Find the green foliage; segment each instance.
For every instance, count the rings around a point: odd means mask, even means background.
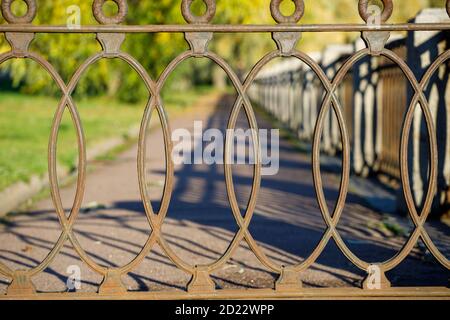
[[[102,59],[81,80],[76,90],[76,95],[84,96],[105,94],[118,96],[122,101],[135,102],[144,99],[148,94],[139,77],[124,64],[112,64]],[[90,56],[101,50],[94,35],[84,35],[38,34],[31,48],[41,54],[52,63],[64,79],[68,81],[77,68]],[[149,72],[156,79],[172,59],[188,48],[182,34],[158,33],[160,34],[128,34],[122,50],[131,53]],[[240,74],[244,74],[263,54],[274,48],[274,44],[269,34],[216,34],[210,49],[221,54]],[[270,0],[217,0],[217,13],[213,23],[234,24],[251,24],[274,23],[269,10]],[[154,1],[128,0],[129,8],[126,24],[176,24],[185,23],[180,10],[181,0],[162,0]],[[305,0],[306,8],[302,23],[361,23],[357,10],[357,0],[341,0],[337,1],[321,0]],[[70,15],[67,10],[72,4],[81,7],[81,25],[97,24],[91,10],[92,0],[38,0],[39,6],[35,24],[65,25]],[[19,60],[6,67],[13,77],[13,85],[28,93],[60,95],[58,89],[47,81],[40,66],[36,65],[27,66],[23,60]],[[176,70],[176,75],[166,84],[170,88],[177,88],[191,84],[207,83],[212,81],[213,68],[218,68],[209,63],[199,64],[198,60],[191,60]],[[359,34],[321,34],[305,33],[299,45],[303,51],[321,50],[326,44],[353,40]],[[429,6],[443,6],[445,0],[408,0],[408,5],[400,7],[396,2],[395,12],[390,21],[395,22],[405,21],[412,17],[422,8]],[[205,8],[202,0],[195,0],[191,9],[197,14],[201,14]],[[287,15],[294,9],[290,0],[282,3],[282,12]],[[8,51],[9,46],[3,37],[0,42],[0,51]],[[25,6],[16,0],[15,9],[19,13],[24,13]],[[114,5],[108,5],[104,12],[113,14],[118,8]]]

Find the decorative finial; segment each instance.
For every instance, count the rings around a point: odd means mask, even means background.
[[[368,20],[374,15],[369,12],[369,0],[359,0],[358,9],[359,9],[359,13],[361,17],[366,23],[370,21]],[[380,15],[380,19],[382,23],[386,22],[391,16],[393,12],[393,4],[392,0],[381,0],[383,3],[384,8]]]
[[[19,17],[12,13],[11,6],[14,0],[3,0],[1,6],[2,15],[7,22],[13,24],[26,24],[31,23],[34,19],[36,15],[37,11],[37,5],[35,0],[24,0],[27,6],[27,11],[25,15]]]
[[[383,3],[383,9],[380,13],[375,11],[379,11],[379,7],[375,6],[376,10],[374,10],[374,7],[369,7],[369,0],[359,0],[359,13],[363,20],[370,26],[374,28],[374,30],[362,32],[362,37],[366,43],[371,55],[372,54],[377,56],[381,54],[385,47],[385,46],[389,39],[390,35],[390,31],[382,31],[376,30],[381,27],[381,24],[386,22],[391,16],[393,12],[393,5],[392,0],[381,0]]]
[[[205,14],[201,16],[197,16],[192,13],[191,10],[191,6],[194,0],[182,0],[181,11],[182,9],[182,14],[187,23],[194,24],[203,24],[210,23],[213,18],[214,18],[216,11],[216,5],[215,0],[203,0],[206,6],[206,10]]]
[[[290,0],[294,3],[295,7],[294,13],[292,15],[288,16],[283,15],[280,10],[280,6],[283,0],[271,0],[270,7],[271,12],[272,16],[277,23],[284,24],[293,24],[298,23],[304,14],[305,5],[303,0]],[[295,50],[297,44],[301,37],[301,33],[297,32],[273,32],[272,37],[276,43],[278,48],[282,55],[288,56],[292,54]]]
[[[283,1],[284,0],[271,0],[270,8],[272,16],[277,23],[290,23],[294,24],[300,21],[304,14],[305,5],[303,0],[291,0],[295,5],[295,10],[293,14],[289,16],[286,16],[282,14],[280,10],[280,6]]]
[[[128,11],[128,5],[126,0],[111,0],[117,4],[118,8],[118,12],[115,16],[109,17],[106,16],[103,11],[103,7],[107,0],[94,0],[93,5],[93,14],[95,18],[99,23],[104,24],[118,24],[122,23],[125,19]]]

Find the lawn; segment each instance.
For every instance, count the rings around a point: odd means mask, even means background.
[[[0,93],[0,191],[13,184],[20,181],[28,181],[32,175],[43,175],[47,173],[47,153],[48,141],[55,111],[59,101],[55,98],[42,96],[29,96],[16,93]],[[126,135],[131,128],[139,125],[146,102],[131,104],[124,103],[105,97],[99,97],[76,101],[85,133],[87,148],[108,138]],[[75,166],[77,154],[76,137],[69,111],[66,109],[59,133],[58,146],[58,161],[60,165],[70,170]],[[201,88],[180,92],[173,92],[163,98],[169,114],[176,114],[176,112],[194,104],[202,95],[208,92],[210,88]]]

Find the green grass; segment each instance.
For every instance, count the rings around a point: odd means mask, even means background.
[[[47,152],[49,136],[54,115],[59,100],[55,98],[42,96],[29,96],[16,93],[0,93],[0,191],[15,183],[21,181],[27,182],[34,175],[43,175],[47,173]],[[139,125],[146,102],[135,104],[128,104],[104,97],[76,101],[81,118],[88,148],[94,144],[111,137],[125,136],[131,127]],[[70,170],[74,168],[78,152],[74,127],[68,109],[66,109],[59,131],[57,155],[59,164]],[[211,91],[208,87],[178,92],[172,92],[164,96],[164,102],[169,114],[174,114],[192,105],[203,95]],[[106,159],[111,156],[105,155]]]

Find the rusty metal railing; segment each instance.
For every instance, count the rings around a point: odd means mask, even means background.
[[[101,25],[72,29],[62,26],[35,26],[31,24],[36,14],[36,0],[26,0],[28,11],[22,18],[11,13],[11,0],[2,0],[3,17],[10,23],[0,26],[12,49],[0,56],[0,63],[13,58],[25,58],[34,60],[50,74],[63,94],[55,115],[49,145],[48,164],[52,198],[61,226],[61,234],[50,252],[35,268],[27,270],[13,270],[0,263],[0,274],[12,279],[5,298],[60,298],[83,297],[88,298],[123,297],[156,299],[161,298],[270,298],[295,297],[302,298],[351,297],[450,297],[450,290],[446,288],[392,288],[384,273],[397,267],[409,254],[420,238],[440,264],[449,270],[450,262],[435,245],[424,227],[430,211],[436,183],[437,167],[437,149],[434,122],[423,91],[430,78],[440,65],[450,59],[450,50],[444,53],[432,63],[422,80],[417,79],[400,55],[384,47],[392,31],[419,30],[450,30],[449,23],[391,24],[386,23],[393,10],[392,0],[383,0],[384,6],[380,25],[363,24],[321,25],[297,25],[304,13],[303,0],[294,0],[295,12],[290,16],[284,16],[280,11],[281,0],[272,0],[270,10],[278,25],[210,25],[215,13],[216,5],[214,0],[204,0],[207,10],[203,16],[194,16],[189,9],[194,0],[183,0],[181,10],[188,25],[152,25],[132,26],[120,25],[127,15],[127,1],[114,0],[120,9],[115,17],[106,17],[101,9],[106,0],[94,0],[93,15]],[[298,264],[286,266],[277,264],[264,254],[250,232],[249,228],[256,204],[261,178],[261,161],[255,164],[251,196],[245,213],[241,213],[233,185],[231,164],[225,162],[225,175],[229,201],[234,217],[239,228],[225,253],[216,261],[207,265],[191,265],[175,254],[161,232],[171,199],[174,183],[174,166],[172,160],[169,121],[160,98],[160,92],[166,80],[178,64],[192,57],[205,57],[217,64],[226,72],[238,93],[227,128],[234,129],[240,109],[244,108],[251,128],[257,129],[257,122],[247,92],[262,68],[277,57],[290,57],[298,59],[310,67],[324,87],[324,98],[319,109],[313,136],[313,168],[314,186],[326,229],[320,241],[311,254]],[[76,237],[73,228],[79,214],[86,184],[86,146],[81,119],[71,95],[82,75],[90,65],[103,58],[118,58],[129,64],[140,76],[151,96],[144,113],[138,145],[138,163],[139,185],[147,218],[152,230],[140,253],[128,264],[117,268],[103,267],[90,258]],[[404,117],[399,153],[401,178],[406,202],[415,228],[400,251],[392,258],[374,265],[360,259],[345,244],[337,229],[347,197],[350,171],[350,138],[336,91],[354,64],[368,56],[383,56],[399,67],[414,90],[414,95]],[[60,252],[67,239],[71,243],[81,260],[104,278],[97,294],[63,293],[37,293],[31,279],[45,270]],[[102,46],[102,51],[87,59],[66,84],[52,64],[28,48],[37,33],[94,33]],[[185,292],[170,293],[162,292],[127,292],[120,277],[136,269],[157,243],[176,266],[193,276]],[[225,60],[219,55],[208,50],[208,44],[218,32],[271,32],[278,49],[267,54],[256,64],[243,83]],[[153,80],[142,65],[131,55],[120,50],[127,33],[147,33],[183,33],[191,48],[172,61],[157,81]],[[369,273],[361,288],[341,288],[311,289],[303,288],[299,278],[300,273],[311,267],[332,239],[352,264]],[[343,63],[330,80],[320,65],[306,53],[295,50],[302,32],[346,32],[360,31],[368,46],[353,54]],[[244,290],[217,290],[210,274],[228,262],[242,241],[246,242],[264,267],[280,275],[273,288]],[[419,102],[429,131],[429,146],[430,172],[424,204],[420,213],[414,204],[409,182],[407,149],[414,107]],[[56,148],[59,127],[66,105],[74,121],[78,142],[78,176],[76,193],[70,215],[66,216],[63,208],[57,179]],[[326,118],[331,112],[335,113],[337,127],[340,132],[343,161],[339,194],[334,211],[330,212],[325,199],[319,162],[322,131]],[[155,213],[150,202],[145,181],[146,163],[146,132],[152,113],[156,108],[164,134],[166,165],[165,187],[159,212]],[[370,274],[375,267],[380,271],[380,287],[370,291]],[[365,22],[369,21],[368,0],[359,0],[359,11]],[[226,139],[225,160],[231,152],[233,141]],[[256,159],[260,159],[260,150],[255,146]],[[450,1],[447,1],[447,10],[450,15]],[[255,132],[252,140],[259,141]]]
[[[370,173],[386,175],[398,181],[400,177],[400,161],[398,152],[401,142],[401,133],[405,111],[415,93],[401,69],[388,58],[370,54],[355,63],[335,92],[337,98],[341,100],[343,113],[352,151],[352,169],[359,175],[366,176]],[[314,76],[314,72],[304,66],[298,67],[290,63],[283,62],[272,66],[267,71],[260,74],[253,85],[260,91],[271,91],[264,81],[271,80],[273,88],[282,85],[281,79],[285,79],[290,72],[308,78],[308,81],[302,82],[300,116],[294,119],[298,127],[298,135],[300,139],[310,141],[323,95],[322,85]],[[448,149],[450,145],[446,140],[444,132],[448,130],[445,111],[448,65],[442,65],[439,72],[432,76],[424,93],[436,118],[436,131],[438,138],[438,160],[441,164],[438,173],[438,193],[432,209],[437,215],[448,211],[449,201],[450,178]],[[407,62],[416,78],[421,78],[433,60],[448,49],[448,32],[410,31],[406,36],[397,34],[391,36],[385,47]],[[417,107],[411,136],[410,169],[412,173],[412,188],[417,206],[422,205],[428,164],[427,152],[428,146],[427,130],[421,112]],[[348,50],[354,53],[366,46],[360,38],[351,45],[328,45],[324,51],[313,54],[315,60],[322,68],[330,79],[348,57]],[[337,130],[336,119],[331,111],[326,116],[322,138],[322,149],[330,155],[342,150],[339,130]],[[413,21],[450,21],[445,9],[435,8],[422,10]],[[293,107],[288,100],[287,107],[280,103],[275,108],[274,116],[290,127],[291,118],[288,124],[281,115],[285,110]],[[268,100],[259,99],[253,94],[251,99],[262,107],[268,109]],[[398,193],[398,209],[405,211],[401,193]],[[276,101],[282,92],[274,91]],[[430,89],[434,87],[442,88],[437,92]]]

